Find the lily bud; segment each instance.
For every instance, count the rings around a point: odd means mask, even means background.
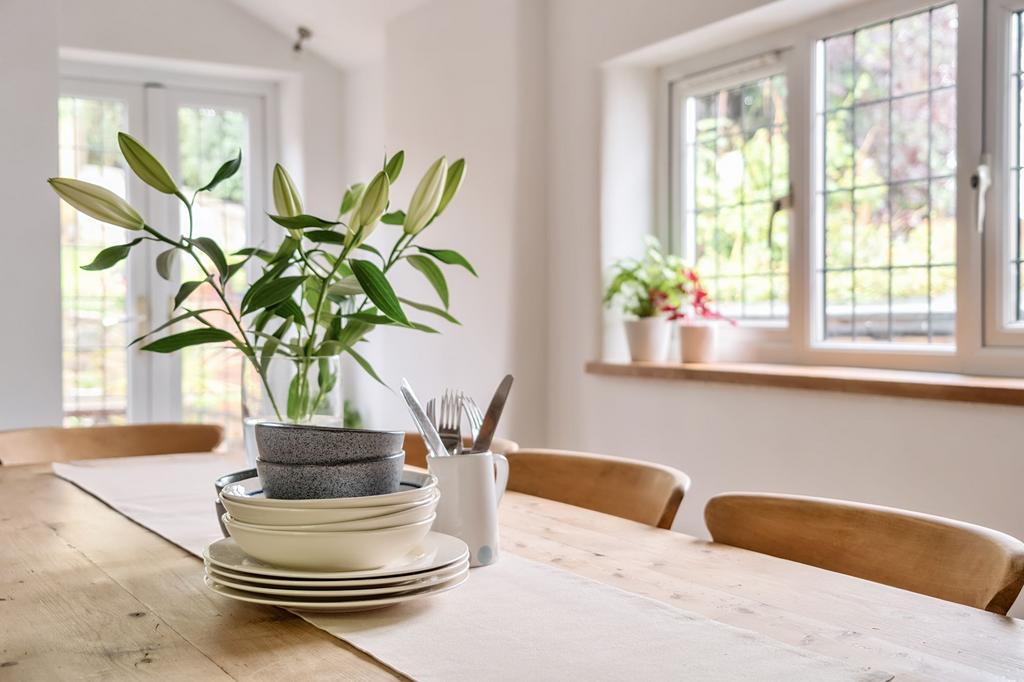
[[[381,171],[372,179],[363,192],[360,198],[356,209],[354,222],[361,226],[368,226],[377,221],[387,207],[390,183],[386,172]]]
[[[144,226],[144,220],[134,208],[119,196],[103,187],[71,178],[50,178],[48,182],[61,199],[77,210],[102,222],[131,230],[141,230]]]
[[[278,216],[293,217],[303,213],[303,207],[301,198],[288,172],[280,164],[276,164],[273,171],[272,186],[273,200]]]
[[[411,199],[404,224],[404,233],[412,235],[417,234],[424,229],[436,213],[441,201],[448,169],[446,158],[442,156],[430,166],[417,187]]]
[[[440,203],[436,211],[435,216],[441,214],[460,188],[465,173],[466,163],[464,159],[458,159],[449,167],[445,182],[445,186]]]
[[[142,144],[126,133],[118,132],[118,143],[122,153],[129,166],[141,180],[157,190],[166,194],[176,194],[178,189],[174,181],[166,169]]]
[[[381,171],[371,180],[361,194],[353,211],[353,216],[348,227],[349,240],[358,238],[358,243],[362,243],[372,232],[381,215],[388,205],[388,198],[390,185],[386,171]]]

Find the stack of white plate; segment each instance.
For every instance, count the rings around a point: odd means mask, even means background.
[[[222,523],[241,549],[252,557],[270,565],[305,571],[352,571],[378,568],[404,555],[422,541],[431,528],[439,498],[436,478],[429,474],[405,469],[399,491],[382,495],[324,499],[270,499],[263,494],[258,477],[225,486],[221,492],[221,501],[228,512],[222,516]]]
[[[399,558],[379,568],[355,571],[307,571],[277,567],[254,559],[241,550],[233,539],[222,539],[210,545],[204,554],[207,585],[216,592],[231,599],[304,611],[339,612],[370,610],[434,595],[454,588],[466,580],[469,571],[468,548],[464,542],[451,536],[430,532],[412,549]]]

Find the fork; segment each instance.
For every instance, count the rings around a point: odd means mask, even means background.
[[[460,393],[461,403],[470,426],[470,430],[473,440],[475,441],[482,426],[483,420],[483,415],[480,409],[473,399],[473,398],[464,394]]]
[[[461,424],[462,420],[462,403],[454,391],[447,389],[441,395],[437,426],[442,442],[451,454],[461,454],[462,444]]]

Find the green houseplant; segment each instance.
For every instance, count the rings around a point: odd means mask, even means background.
[[[119,262],[145,241],[164,246],[153,263],[160,277],[172,281],[178,258],[196,263],[203,277],[181,283],[173,302],[174,312],[170,319],[132,342],[151,352],[168,353],[203,344],[227,344],[238,349],[263,390],[272,418],[297,422],[311,421],[339,385],[337,357],[348,355],[378,382],[380,377],[357,348],[377,326],[395,326],[433,334],[438,330],[410,317],[410,310],[458,325],[449,311],[449,289],[442,266],[458,266],[476,275],[472,265],[455,250],[427,248],[416,240],[447,208],[461,186],[466,166],[462,158],[449,164],[444,156],[433,162],[420,179],[405,210],[390,207],[391,189],[404,167],[404,151],[385,158],[382,169],[367,182],[354,184],[344,191],[336,216],[324,218],[305,212],[302,199],[286,170],[279,163],[273,170],[273,199],[276,213],[268,217],[282,229],[282,240],[270,249],[257,244],[229,253],[212,238],[193,235],[193,210],[199,193],[211,191],[241,169],[242,153],[224,162],[205,185],[189,189],[178,185],[166,169],[138,140],[119,132],[118,145],[129,167],[147,186],[181,200],[187,214],[187,228],[181,235],[161,230],[147,222],[126,200],[100,186],[65,177],[48,180],[55,192],[72,207],[100,221],[127,229],[135,237],[125,243],[102,250],[84,270],[103,270]],[[438,306],[398,295],[389,281],[390,272],[401,265],[420,271],[438,299]],[[257,273],[239,302],[230,301],[227,283],[248,271]],[[381,223],[395,230],[390,248],[381,250],[365,242]],[[214,290],[219,305],[205,308],[189,306],[190,297],[203,286]],[[273,365],[289,367],[285,388],[275,388],[272,381]]]
[[[688,289],[687,268],[681,258],[663,250],[658,240],[647,236],[642,257],[620,259],[611,265],[604,300],[606,306],[617,308],[625,317],[624,323],[632,361],[660,362],[665,360],[668,352],[673,320],[684,303]]]

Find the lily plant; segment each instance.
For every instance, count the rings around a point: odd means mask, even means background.
[[[166,247],[154,258],[157,273],[170,281],[178,258],[196,263],[202,278],[182,282],[175,296],[170,319],[132,342],[137,344],[163,331],[164,335],[141,346],[144,351],[168,353],[203,344],[228,344],[238,349],[258,373],[278,419],[309,421],[338,378],[325,359],[347,353],[374,379],[383,383],[374,368],[356,348],[378,326],[395,326],[432,334],[438,330],[409,318],[409,308],[458,325],[449,311],[449,288],[441,265],[462,267],[476,276],[473,266],[458,251],[425,247],[416,240],[446,210],[461,186],[467,168],[463,158],[449,164],[444,156],[433,162],[418,183],[405,210],[393,210],[390,204],[391,189],[404,167],[404,151],[385,158],[382,169],[367,182],[348,186],[333,219],[305,213],[301,196],[287,171],[279,163],[274,167],[272,187],[275,211],[269,218],[284,230],[277,247],[251,246],[229,253],[211,237],[193,235],[193,213],[199,193],[210,192],[241,169],[242,154],[224,162],[205,186],[187,189],[178,185],[164,166],[137,140],[123,132],[118,134],[119,147],[129,167],[147,185],[182,202],[188,216],[186,233],[167,233],[148,223],[125,199],[101,186],[70,178],[52,178],[48,181],[59,197],[81,213],[139,235],[127,242],[101,250],[85,270],[104,270],[127,258],[134,248],[148,240]],[[439,306],[398,295],[389,281],[389,272],[403,264],[420,271],[440,302]],[[268,367],[272,359],[283,355],[296,365],[283,410],[268,382]],[[260,262],[259,275],[246,288],[240,302],[232,303],[227,287],[253,258]],[[365,241],[381,223],[396,229],[390,249],[380,250]],[[204,308],[189,306],[190,296],[205,286],[216,293],[217,306]],[[174,332],[176,324],[187,322],[191,328]]]

